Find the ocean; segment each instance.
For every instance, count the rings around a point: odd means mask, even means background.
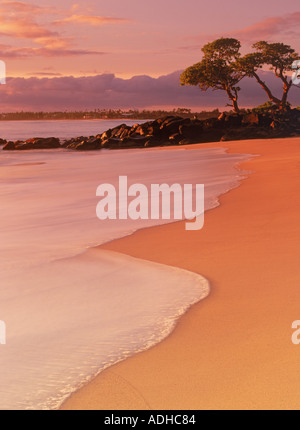
[[[132,126],[137,123],[142,123],[147,122],[142,120],[130,120],[124,119],[122,120],[58,120],[60,121],[52,120],[18,121],[0,121],[0,138],[13,141],[20,140],[24,140],[35,137],[57,137],[61,139],[69,139],[74,137],[96,135],[124,123]]]
[[[1,201],[0,222],[0,319],[7,324],[7,345],[0,345],[0,409],[56,409],[73,392],[107,367],[161,341],[173,330],[179,317],[193,304],[207,297],[209,293],[209,282],[198,274],[94,248],[98,245],[131,234],[135,231],[168,222],[160,220],[120,220],[100,221],[96,215],[96,206],[99,200],[95,193],[99,184],[106,183],[117,185],[119,176],[126,175],[130,184],[142,183],[148,186],[153,183],[205,184],[205,211],[218,206],[218,197],[236,186],[246,173],[237,169],[236,164],[250,157],[227,153],[223,148],[207,149],[138,149],[79,153],[66,150],[50,150],[0,153],[0,197]],[[181,234],[195,234],[185,230]]]

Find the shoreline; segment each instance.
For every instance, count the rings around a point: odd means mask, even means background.
[[[300,390],[297,383],[292,383],[297,367],[297,349],[291,342],[291,324],[297,317],[297,299],[300,295],[296,288],[299,275],[296,255],[299,245],[292,241],[291,232],[299,231],[297,220],[297,186],[299,179],[289,164],[296,165],[295,153],[299,158],[299,138],[270,141],[231,142],[217,145],[228,148],[230,152],[252,154],[261,156],[242,163],[242,167],[255,172],[237,188],[220,197],[221,205],[206,215],[207,227],[201,232],[187,238],[178,228],[181,222],[140,231],[131,236],[115,241],[101,247],[152,261],[183,268],[202,275],[211,283],[211,294],[207,299],[193,306],[179,321],[170,336],[149,350],[138,354],[104,371],[94,380],[73,395],[63,404],[62,409],[144,409],[174,409],[277,408],[292,408],[296,405]],[[266,188],[274,195],[287,186],[287,180],[290,187],[290,194],[281,196],[282,207],[275,198],[262,201],[268,195]],[[280,297],[281,277],[292,279],[290,294]],[[275,218],[282,228],[273,230],[271,213],[276,206]],[[264,287],[258,288],[253,281],[259,273],[264,279]],[[289,361],[291,367],[285,376],[280,365]],[[291,308],[291,312],[282,312],[282,299]],[[279,175],[282,181],[273,176],[274,182],[268,180],[268,173]],[[274,357],[274,350],[285,358],[281,361]],[[215,144],[201,144],[201,148],[217,146]],[[226,228],[219,225],[222,218],[226,220]],[[285,269],[282,259],[286,262],[291,270]],[[286,250],[282,258],[278,248]],[[290,200],[294,201],[295,207],[289,207]],[[289,210],[293,215],[292,220],[288,218]],[[278,323],[285,317],[286,324]],[[284,399],[279,395],[284,390]],[[274,290],[279,297],[273,297]],[[287,222],[282,225],[282,217]],[[228,291],[233,293],[227,298]],[[176,251],[179,244],[180,253]]]

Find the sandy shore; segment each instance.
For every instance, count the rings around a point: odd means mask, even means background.
[[[300,346],[291,344],[292,322],[300,319],[300,240],[300,197],[300,138],[288,139],[223,143],[222,146],[236,153],[259,154],[257,158],[242,164],[243,168],[255,171],[241,186],[221,197],[221,206],[207,213],[204,230],[197,232],[185,232],[183,222],[144,230],[129,237],[108,244],[104,248],[200,273],[210,281],[212,290],[209,297],[193,307],[179,322],[175,330],[166,340],[149,350],[139,354],[106,370],[97,378],[75,394],[63,405],[63,409],[293,409],[300,409],[300,381],[299,370]],[[217,144],[207,144],[200,147],[213,147]]]

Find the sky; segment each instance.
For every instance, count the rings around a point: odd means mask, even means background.
[[[277,41],[290,44],[300,52],[300,9],[299,0],[288,0],[284,2],[253,0],[249,2],[238,0],[216,0],[212,1],[192,0],[154,0],[146,2],[142,0],[121,0],[97,1],[67,0],[11,1],[1,0],[0,5],[0,59],[6,61],[7,75],[18,79],[8,81],[6,86],[1,86],[0,109],[7,107],[14,108],[14,101],[25,107],[33,105],[33,101],[20,97],[20,91],[30,92],[30,86],[34,84],[35,92],[35,107],[39,104],[39,91],[44,94],[47,86],[53,88],[54,84],[71,97],[75,86],[84,84],[85,90],[88,85],[92,85],[91,81],[84,81],[82,77],[103,77],[97,80],[97,85],[105,85],[106,76],[114,76],[120,87],[131,82],[133,77],[135,85],[139,85],[141,95],[150,79],[160,85],[159,79],[165,75],[165,85],[174,85],[174,73],[183,70],[201,59],[201,47],[206,43],[218,37],[235,37],[242,41],[244,53],[251,50],[251,45],[258,40]],[[182,89],[182,102],[188,103],[188,95],[195,92]],[[155,105],[167,104],[157,96],[157,100],[150,100]],[[57,98],[57,107],[64,108],[62,98]],[[134,107],[135,99],[130,106],[130,95],[127,96],[128,107]],[[124,90],[120,89],[120,103],[123,102]],[[52,103],[50,107],[54,109],[55,101],[49,92]],[[103,101],[103,95],[100,90],[99,97]],[[143,79],[134,79],[143,75]],[[44,100],[40,100],[40,105],[44,104]],[[173,101],[179,104],[180,99]],[[90,88],[91,95],[94,88]]]

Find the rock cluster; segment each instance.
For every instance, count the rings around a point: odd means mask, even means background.
[[[34,138],[26,140],[25,142],[21,141],[12,142],[12,141],[7,142],[3,148],[3,150],[22,150],[43,149],[56,149],[61,147],[59,138],[49,137],[51,138]]]
[[[203,120],[184,118],[177,116],[170,116],[147,122],[143,124],[137,124],[131,127],[123,124],[95,136],[73,138],[62,143],[56,138],[38,138],[30,139],[24,142],[7,142],[3,150],[45,149],[64,148],[80,151],[86,151],[95,150],[150,147],[224,141],[300,136],[300,110],[291,109],[286,112],[246,113],[239,115],[235,114],[223,113],[217,118]]]

